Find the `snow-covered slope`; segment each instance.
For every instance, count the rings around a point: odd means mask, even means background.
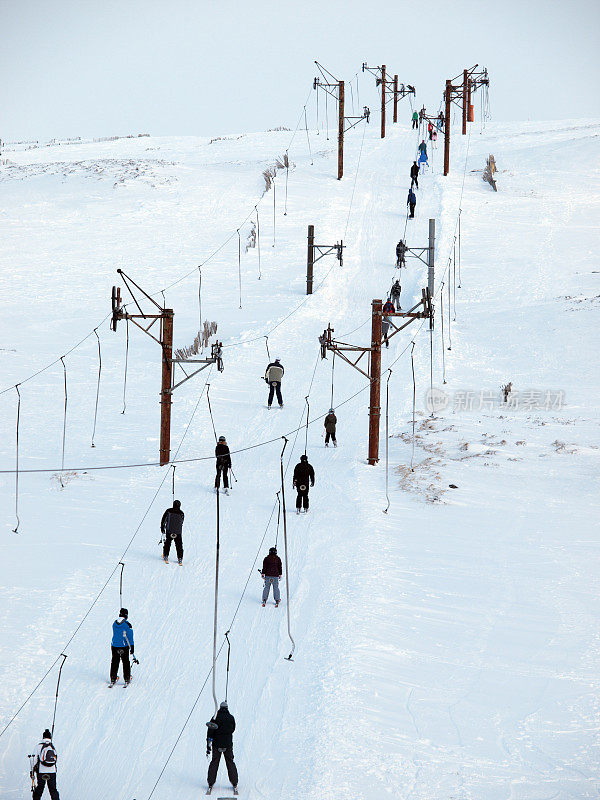
[[[439,286],[452,252],[461,203],[461,288],[444,289],[445,339],[442,350],[439,296],[434,341],[434,385],[448,393],[448,408],[432,419],[423,403],[429,384],[429,333],[415,324],[392,340],[383,367],[393,365],[389,385],[389,513],[385,493],[385,464],[366,466],[368,381],[336,358],[333,389],[340,448],[324,449],[321,419],[296,433],[309,405],[312,420],[331,405],[332,361],[320,361],[317,337],[330,321],[338,337],[367,346],[371,298],[385,296],[394,277],[394,246],[405,230],[407,175],[418,141],[407,125],[397,125],[382,142],[375,127],[347,135],[345,180],[335,181],[335,140],[312,134],[312,159],[303,132],[256,133],[219,140],[141,138],[3,153],[10,163],[0,168],[2,254],[1,389],[21,381],[67,351],[100,323],[102,371],[95,449],[90,448],[98,371],[98,343],[93,333],[65,359],[68,391],[66,468],[157,461],[160,353],[156,344],[130,327],[125,415],[123,409],[125,325],[111,333],[106,317],[118,266],[153,293],[167,286],[166,303],[175,309],[175,345],[190,345],[198,327],[198,269],[202,263],[202,319],[216,320],[225,346],[225,372],[204,373],[175,391],[172,450],[181,459],[210,456],[215,443],[204,388],[208,380],[215,425],[234,451],[272,439],[270,444],[232,456],[237,482],[230,497],[222,497],[219,647],[231,629],[230,707],[238,722],[235,745],[242,795],[253,800],[407,797],[531,800],[598,797],[598,372],[598,122],[497,125],[452,140],[452,175],[442,178],[440,145],[418,193],[417,217],[406,226],[408,246],[425,246],[429,217],[437,219],[436,278]],[[161,563],[158,544],[160,515],[171,502],[171,472],[154,466],[102,471],[78,469],[60,484],[57,473],[20,474],[18,534],[14,529],[14,475],[0,474],[3,518],[0,722],[7,723],[62,651],[67,653],[56,722],[62,796],[101,800],[144,800],[150,796],[164,800],[198,797],[206,781],[205,724],[213,709],[210,690],[215,528],[212,460],[177,464],[175,492],[186,512],[184,568]],[[283,433],[289,437],[284,463],[291,470],[305,447],[318,476],[307,518],[288,513],[290,612],[296,653],[291,663],[285,606],[260,608],[259,562],[282,532],[276,505]],[[60,361],[21,386],[20,468],[61,467],[65,377]],[[14,799],[27,794],[27,754],[51,720],[58,667],[53,669],[2,737],[0,795]],[[110,631],[120,600],[117,563],[126,549],[123,589],[140,659],[131,688],[107,690]],[[318,243],[346,242],[343,268],[329,256],[315,266],[316,294],[305,299],[306,225],[315,224]],[[288,148],[293,169],[276,178],[274,231],[272,190],[260,200],[261,280],[256,249],[244,248],[264,185],[261,172]],[[0,394],[0,464],[14,467],[17,392]],[[284,410],[265,408],[266,335],[269,352],[285,363]],[[402,307],[413,305],[426,282],[425,267],[413,258],[402,276]],[[417,420],[412,470],[410,337],[415,341]],[[490,151],[498,163],[498,194],[482,181],[480,172]],[[500,386],[511,380],[522,406],[509,409],[496,402]],[[216,667],[219,698],[225,692],[225,649]],[[563,390],[564,408],[534,407]],[[239,309],[237,228],[240,232],[242,301]],[[288,512],[294,504],[289,470],[286,477]]]

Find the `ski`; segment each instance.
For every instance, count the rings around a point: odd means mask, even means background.
[[[212,787],[209,787],[206,792],[206,795],[210,795],[212,792]]]

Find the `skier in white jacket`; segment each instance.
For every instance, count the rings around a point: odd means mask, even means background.
[[[284,373],[284,369],[280,362],[280,358],[276,358],[275,361],[270,363],[267,368],[265,374],[265,380],[269,385],[270,387],[268,399],[268,408],[271,408],[274,393],[276,393],[280,408],[283,407],[283,403],[281,391],[281,383]]]
[[[33,757],[34,761],[31,776],[32,779],[37,779],[35,788],[33,790],[33,800],[40,800],[47,784],[51,800],[59,800],[59,793],[56,787],[56,780],[57,774],[56,765],[58,757],[52,741],[51,733],[47,728],[43,734],[43,738],[38,747],[37,751]]]

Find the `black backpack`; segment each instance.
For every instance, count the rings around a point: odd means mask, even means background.
[[[43,743],[39,758],[41,765],[48,767],[52,767],[56,766],[57,758],[57,753],[52,743]]]

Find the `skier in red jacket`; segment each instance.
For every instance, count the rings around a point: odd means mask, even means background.
[[[276,547],[270,547],[268,555],[264,558],[261,575],[265,582],[262,597],[262,606],[264,607],[269,596],[271,585],[273,588],[273,594],[276,607],[279,605],[280,601],[279,581],[282,575],[282,563],[280,557],[278,556]]]

